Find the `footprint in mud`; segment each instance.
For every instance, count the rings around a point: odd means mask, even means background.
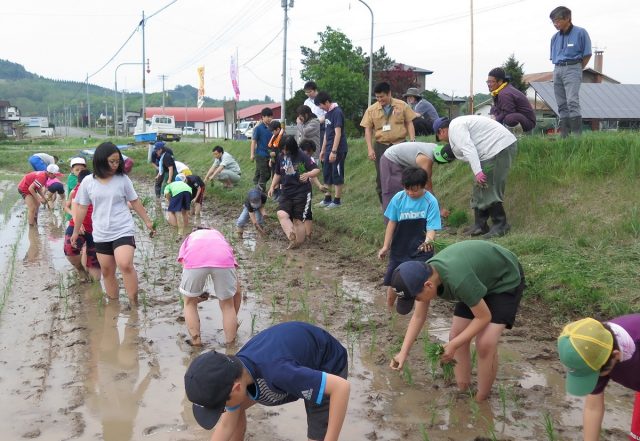
[[[151,435],[162,432],[162,433],[179,432],[186,431],[189,427],[185,424],[178,424],[170,425],[162,424],[148,427],[143,430],[143,434],[146,436]]]

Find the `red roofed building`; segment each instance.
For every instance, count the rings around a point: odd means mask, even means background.
[[[193,127],[197,129],[204,129],[206,121],[217,118],[223,118],[223,107],[205,107],[201,108],[193,107],[163,107],[146,107],[146,118],[149,119],[154,115],[170,115],[174,117],[176,123],[176,127],[182,128],[185,127]]]

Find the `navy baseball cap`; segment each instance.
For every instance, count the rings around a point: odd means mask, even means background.
[[[165,142],[161,141],[159,141],[154,144],[154,150],[158,150],[164,148],[165,146]]]
[[[243,367],[239,359],[235,357],[212,351],[200,355],[192,361],[184,377],[186,394],[191,403],[194,416],[199,425],[208,430],[215,426],[225,409],[225,404],[229,396],[234,383],[241,376]]]
[[[257,209],[261,207],[262,205],[262,192],[257,188],[252,188],[248,193],[248,199],[250,204],[253,209]]]
[[[402,315],[408,314],[413,308],[416,296],[423,291],[425,283],[431,275],[432,271],[431,267],[424,262],[416,261],[409,261],[401,264],[394,270],[391,280],[391,286],[396,292],[398,296],[396,307],[397,312]]]
[[[449,122],[449,118],[445,117],[440,117],[436,119],[433,124],[433,130],[436,135],[437,135],[438,131],[442,126],[445,122]]]

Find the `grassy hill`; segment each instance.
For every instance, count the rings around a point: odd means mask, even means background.
[[[22,65],[5,60],[0,60],[0,100],[6,100],[20,109],[22,116],[48,115],[52,116],[56,113],[62,113],[65,108],[70,108],[72,113],[72,120],[75,121],[75,114],[86,115],[87,86],[85,82],[70,81],[49,79],[26,71]],[[89,83],[89,92],[91,103],[91,113],[93,122],[104,111],[105,101],[109,107],[109,114],[113,112],[114,96],[114,90]],[[166,91],[165,106],[195,106],[197,99],[197,88],[189,85],[178,85],[172,90]],[[142,93],[125,93],[126,108],[130,111],[140,111],[142,104]],[[162,105],[162,92],[146,93],[146,106],[151,107],[157,107]],[[223,100],[205,97],[205,107],[221,107]],[[255,100],[247,100],[238,102],[238,108],[243,108],[265,101]],[[118,97],[119,110],[121,105],[121,90]]]
[[[562,322],[581,315],[604,317],[640,310],[640,138],[637,133],[588,133],[578,139],[556,140],[538,137],[525,137],[520,140],[518,155],[507,185],[505,206],[513,232],[495,241],[516,252],[526,272],[528,288],[525,295],[530,299],[537,299]],[[314,209],[314,219],[320,234],[316,241],[338,241],[344,253],[355,254],[379,267],[381,276],[386,263],[377,263],[375,256],[383,238],[383,224],[375,189],[374,165],[367,159],[364,139],[350,139],[346,168],[346,185],[342,209],[329,211]],[[434,191],[441,204],[451,209],[448,229],[437,236],[441,246],[465,239],[459,231],[471,213],[467,206],[473,177],[467,164],[456,161],[452,164],[434,166]],[[206,209],[219,211],[220,206],[237,207],[238,214],[246,191],[251,187],[254,166],[249,159],[249,141],[219,141],[221,145],[238,159],[243,171],[242,185],[232,190],[224,190],[218,185],[208,189],[209,199]],[[81,146],[10,146],[0,144],[0,171],[11,169],[28,170],[27,158],[31,152],[52,150],[67,159]],[[189,164],[194,172],[203,176],[211,164],[211,148],[219,142],[209,142],[205,144],[178,143],[171,145],[178,159]],[[152,167],[145,165],[146,148],[126,153],[136,160],[133,177],[152,177]],[[269,210],[272,214],[275,206],[270,202]],[[235,219],[229,218],[227,222],[231,225]]]

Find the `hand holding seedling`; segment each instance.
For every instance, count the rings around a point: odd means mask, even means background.
[[[391,369],[399,371],[403,369],[404,364],[406,360],[406,356],[405,356],[400,353],[398,353],[391,359],[390,366]]]
[[[433,251],[433,242],[430,238],[426,238],[424,242],[420,245],[418,246],[417,250],[421,252],[429,252]]]
[[[378,258],[381,260],[385,258],[389,250],[389,248],[384,246],[379,250],[378,254]]]
[[[454,355],[457,348],[450,342],[443,346],[443,351],[440,357],[441,363],[450,363],[454,362]]]

